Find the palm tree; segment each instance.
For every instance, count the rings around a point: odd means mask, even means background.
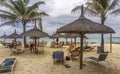
[[[6,25],[11,25],[22,22],[23,28],[23,32],[26,32],[26,24],[29,22],[37,20],[39,21],[41,18],[41,16],[47,16],[49,15],[44,12],[38,12],[37,10],[39,7],[39,5],[44,4],[46,4],[42,1],[38,2],[33,3],[35,4],[29,5],[30,0],[8,0],[4,1],[0,1],[0,5],[5,6],[7,9],[8,10],[0,9],[0,17],[5,20],[8,20],[2,24],[1,25],[1,26]],[[24,37],[24,46],[26,43],[26,37]]]
[[[38,23],[40,23],[38,25],[40,30],[43,30],[42,23],[42,18],[41,18]]]
[[[86,5],[87,3],[87,7],[85,7],[86,11],[87,11],[91,14],[93,14],[99,16],[101,20],[101,23],[103,26],[108,16],[112,14],[116,14],[120,13],[120,8],[116,6],[119,5],[119,0],[92,0],[92,2],[87,2]],[[105,35],[101,34],[101,52],[104,52],[104,36]],[[82,6],[77,6],[71,11],[75,12],[73,11],[77,11],[82,8],[80,7]]]

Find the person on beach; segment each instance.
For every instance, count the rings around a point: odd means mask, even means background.
[[[34,52],[34,43],[31,43],[30,45],[30,49],[31,53]]]
[[[17,44],[16,40],[13,40],[12,42],[12,46],[15,50],[17,46]]]
[[[74,48],[74,45],[71,43],[69,47],[67,48],[68,54],[69,56],[71,52]]]
[[[22,42],[18,41],[18,46],[22,46]]]

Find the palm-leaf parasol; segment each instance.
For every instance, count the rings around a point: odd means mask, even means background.
[[[88,33],[88,34],[93,33],[115,33],[115,31],[111,28],[107,26],[94,22],[88,19],[84,16],[83,7],[83,5],[82,5],[80,18],[76,20],[69,24],[62,27],[57,30],[58,33],[77,33],[81,35],[81,42],[80,57],[80,69],[84,68],[83,67],[83,39],[84,35]]]
[[[36,27],[36,21],[35,24],[34,28],[29,30],[24,33],[20,34],[23,36],[29,36],[34,38],[35,40],[35,53],[36,51],[36,39],[39,37],[48,37],[50,36],[46,33],[40,30]]]
[[[81,35],[79,34],[72,34],[74,33],[70,34],[71,33],[65,33],[64,36],[66,39],[66,44],[67,42],[67,38],[71,38],[71,42],[72,42],[72,38],[74,38],[75,42],[75,47],[76,45],[76,38],[79,37],[80,39]],[[84,35],[84,39],[88,39],[88,37]]]
[[[18,34],[17,33],[15,29],[14,33],[10,34],[7,38],[15,38],[16,41],[16,38],[22,38],[22,36]]]
[[[49,37],[54,39],[55,38],[56,38],[57,46],[58,48],[58,44],[59,38],[65,37],[64,36],[58,33],[56,33],[52,35]]]
[[[5,43],[5,40],[7,37],[6,33],[4,31],[4,36],[3,34],[0,38],[3,38]]]

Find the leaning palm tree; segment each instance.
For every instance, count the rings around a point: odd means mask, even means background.
[[[40,12],[36,10],[39,8],[39,5],[44,4],[46,4],[42,1],[38,2],[33,3],[35,4],[29,5],[30,0],[7,0],[5,1],[0,1],[0,5],[5,6],[7,10],[1,9],[0,10],[0,17],[5,20],[8,20],[0,25],[2,26],[5,25],[11,25],[22,22],[23,28],[23,32],[26,32],[26,24],[29,22],[37,20],[39,21],[41,18],[41,16],[45,16],[49,15],[44,12]],[[24,46],[26,43],[26,37],[24,37]]]
[[[85,7],[86,11],[87,11],[91,14],[99,16],[101,20],[101,23],[103,26],[108,16],[112,14],[116,14],[120,13],[120,8],[116,6],[119,5],[119,0],[93,0],[90,2],[85,3],[87,4],[87,7]],[[105,35],[101,34],[101,52],[104,52],[104,36]],[[80,8],[81,10],[81,6],[77,6],[71,11],[75,12],[73,11],[79,11]]]

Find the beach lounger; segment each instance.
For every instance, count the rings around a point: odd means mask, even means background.
[[[80,53],[80,50],[72,50],[70,56],[72,60],[72,62],[74,58],[79,57]]]
[[[53,64],[57,61],[62,61],[63,65],[64,63],[64,52],[62,51],[54,51],[52,55],[53,60],[54,58]]]
[[[98,58],[94,57],[87,57],[86,56],[85,61],[89,61],[98,62],[96,63],[103,61],[105,61],[106,57],[107,57],[108,53],[100,53]]]
[[[105,53],[100,53],[98,58],[94,57],[87,57],[86,56],[85,61],[91,61],[97,63],[101,62],[105,62],[106,64],[106,65],[111,66],[109,65],[113,65],[116,71],[115,74],[117,74],[117,68],[116,64],[112,63],[113,62],[106,61],[107,55],[108,57],[108,52],[103,52]],[[107,66],[106,67],[106,72],[107,70]]]
[[[6,58],[5,61],[4,59],[0,65],[0,74],[13,74],[13,70],[16,62],[16,58]]]
[[[12,47],[10,56],[14,54],[15,55],[17,55],[24,52],[25,49],[20,46],[21,47],[17,47],[16,49],[13,48]]]

